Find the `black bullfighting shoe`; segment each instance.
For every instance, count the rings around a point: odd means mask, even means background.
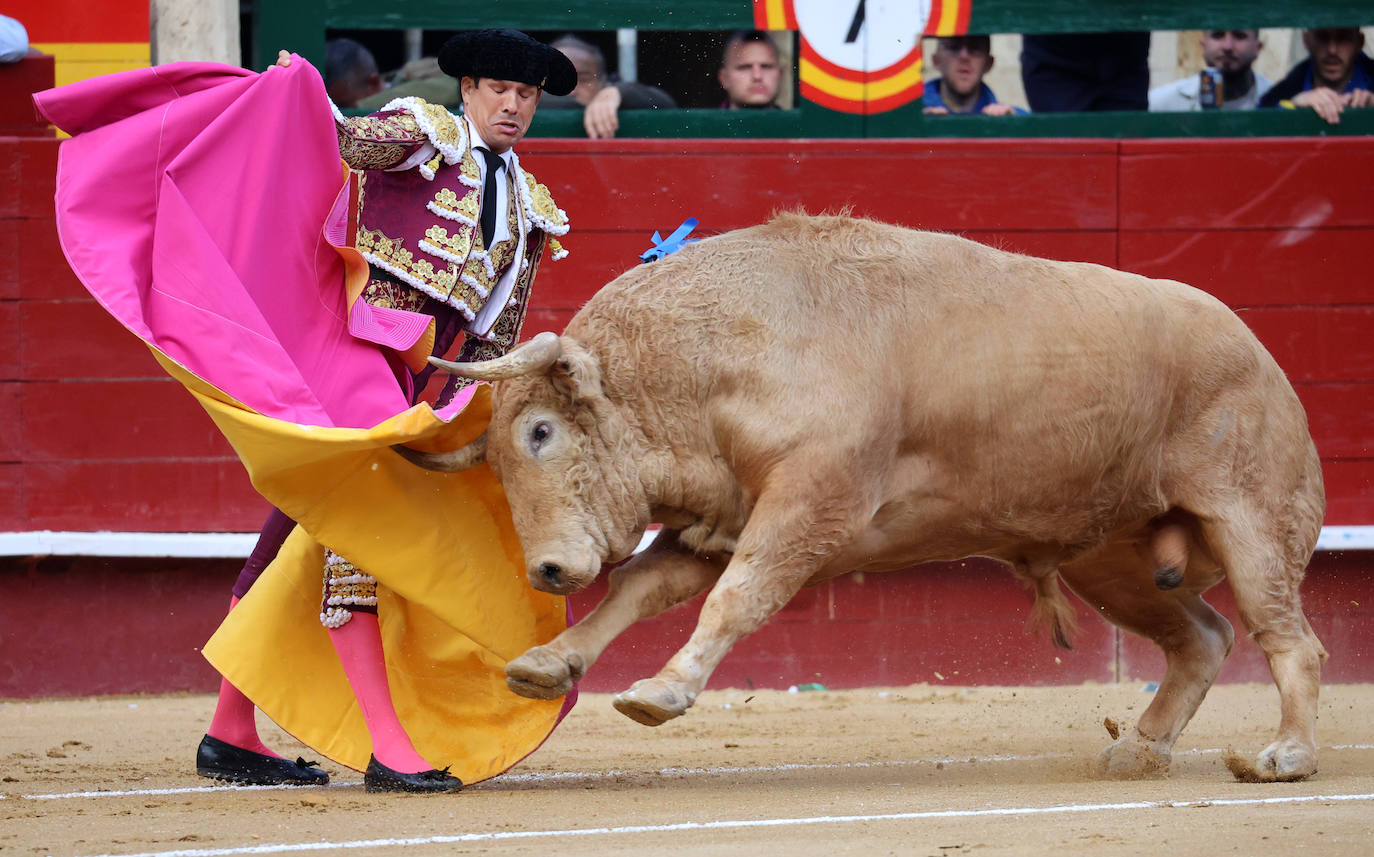
[[[308,762],[299,757],[293,761],[266,755],[243,749],[206,735],[200,744],[197,752],[196,767],[198,775],[233,783],[255,785],[327,785],[331,776],[313,761]]]
[[[383,765],[372,756],[364,774],[364,787],[366,792],[395,792],[428,793],[457,792],[463,788],[462,780],[448,773],[448,768],[431,770],[415,773],[400,773]]]

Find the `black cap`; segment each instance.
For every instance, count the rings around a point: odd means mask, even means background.
[[[576,69],[568,58],[558,50],[548,46],[519,31],[510,29],[485,29],[455,34],[441,48],[438,57],[440,70],[456,78],[471,77],[510,80],[540,87],[554,95],[568,95],[578,83]]]

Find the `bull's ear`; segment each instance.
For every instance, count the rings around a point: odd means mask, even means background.
[[[555,387],[575,403],[602,396],[600,367],[597,359],[574,341],[564,337],[562,352],[549,370],[551,379]]]

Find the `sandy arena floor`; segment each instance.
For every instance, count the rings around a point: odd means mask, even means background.
[[[1267,744],[1277,720],[1277,693],[1269,685],[1216,686],[1179,743],[1168,780],[1108,782],[1092,777],[1090,761],[1107,740],[1103,719],[1132,724],[1149,697],[1139,686],[967,689],[924,686],[840,692],[717,691],[705,693],[687,717],[653,730],[616,714],[605,695],[588,695],[543,748],[507,775],[455,795],[427,797],[364,794],[360,775],[328,765],[336,780],[330,787],[237,789],[213,784],[193,774],[193,752],[214,703],[208,695],[0,703],[0,853],[7,855],[200,855],[326,853],[358,855],[547,854],[599,857],[615,854],[960,855],[1275,854],[1368,855],[1374,838],[1374,685],[1324,687],[1318,731],[1322,771],[1308,783],[1249,785],[1233,783],[1220,758],[1228,746],[1250,753]],[[284,752],[301,750],[269,725],[263,733]]]

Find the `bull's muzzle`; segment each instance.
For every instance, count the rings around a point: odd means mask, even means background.
[[[567,595],[584,589],[594,581],[601,568],[601,559],[589,550],[578,550],[571,552],[541,552],[529,554],[530,558],[527,567],[527,578],[534,589],[554,594]]]

